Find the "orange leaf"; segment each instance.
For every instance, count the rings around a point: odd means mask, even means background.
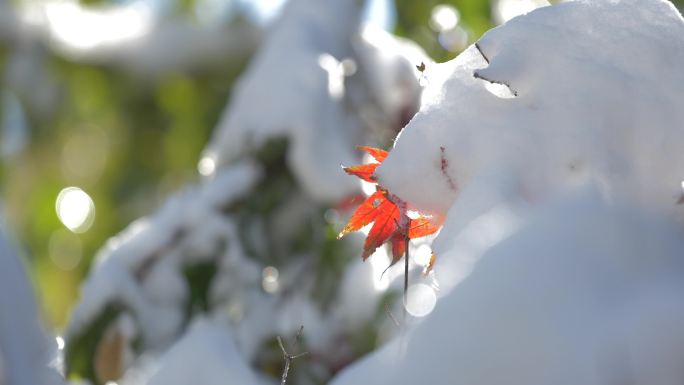
[[[359,146],[356,148],[367,153],[370,155],[379,162],[381,163],[385,160],[388,155],[388,152],[383,150],[371,147],[365,146]]]
[[[440,228],[433,224],[428,218],[424,217],[420,217],[415,219],[411,219],[408,232],[408,235],[410,239],[418,238],[433,234]]]
[[[344,167],[343,169],[347,174],[354,175],[368,182],[377,183],[373,175],[375,171],[380,164],[381,163],[370,163],[368,164],[364,164],[348,167]]]
[[[429,262],[425,267],[423,271],[423,274],[426,276],[433,270],[436,258],[434,254],[432,254],[430,258]]]
[[[375,218],[374,224],[369,233],[364,244],[364,250],[362,256],[365,261],[374,251],[384,243],[397,231],[401,213],[399,209],[394,203],[387,199],[385,199],[377,209],[379,214]]]
[[[434,233],[440,228],[428,218],[421,216],[415,219],[410,219],[406,214],[406,203],[378,186],[376,192],[365,200],[363,204],[355,211],[345,228],[339,234],[338,239],[350,232],[358,230],[372,222],[374,222],[365,242],[362,256],[365,261],[375,250],[386,242],[390,241],[392,252],[392,265],[399,261],[406,253],[409,239],[423,237]],[[374,176],[376,169],[388,157],[388,152],[380,149],[360,145],[358,149],[370,155],[378,162],[353,166],[343,168],[349,175],[354,175],[368,182],[377,183]]]
[[[375,218],[381,213],[378,209],[384,201],[387,201],[384,191],[378,190],[366,199],[363,203],[353,214],[345,227],[338,236],[338,239],[349,233],[360,229],[375,220]]]
[[[407,244],[405,235],[401,231],[397,231],[392,237],[391,241],[392,255],[392,260],[390,266],[391,266],[398,262],[404,255],[406,251]]]

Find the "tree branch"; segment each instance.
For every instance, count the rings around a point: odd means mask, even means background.
[[[510,90],[512,94],[516,97],[518,96],[518,92],[514,89],[507,83],[504,81],[502,81],[490,79],[482,75],[477,71],[476,70],[473,74],[474,77],[494,84],[500,84],[505,86]]]
[[[286,385],[287,379],[292,361],[296,359],[304,356],[309,354],[308,352],[304,352],[297,354],[290,354],[286,349],[283,342],[281,337],[277,336],[276,338],[284,358],[285,364],[282,374],[281,379],[281,385]],[[303,331],[303,324],[295,337],[295,343],[294,347],[297,348]]]

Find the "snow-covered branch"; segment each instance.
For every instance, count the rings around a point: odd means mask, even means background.
[[[261,28],[245,19],[229,21],[225,23],[202,23],[175,16],[166,16],[149,2],[137,1],[101,7],[88,7],[74,0],[50,0],[50,1],[30,3],[14,8],[7,4],[0,4],[0,40],[7,40],[13,45],[20,45],[32,42],[41,42],[58,54],[78,62],[121,66],[141,74],[152,74],[177,70],[223,64],[228,60],[242,60],[250,55],[261,39]]]

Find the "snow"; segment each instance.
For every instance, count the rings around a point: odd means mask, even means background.
[[[251,148],[257,148],[268,138],[280,135],[288,137],[293,148],[288,160],[299,180],[315,198],[337,200],[355,191],[357,185],[344,176],[331,171],[339,168],[340,163],[355,161],[353,146],[349,136],[343,136],[345,131],[353,131],[354,123],[344,111],[342,103],[329,93],[329,78],[339,74],[330,74],[321,64],[321,56],[342,59],[349,55],[351,48],[347,37],[357,30],[361,3],[329,0],[293,0],[286,5],[281,19],[276,22],[245,74],[237,83],[232,102],[225,111],[206,153],[217,164],[224,164],[242,155]]]
[[[258,377],[238,349],[227,325],[215,320],[200,317],[195,320],[186,333],[171,349],[162,356],[158,364],[158,369],[153,371],[147,385],[183,384],[199,383],[209,385],[224,385],[228,384],[251,385],[266,384],[271,383]]]
[[[22,262],[19,258],[16,251],[8,240],[4,221],[0,211],[0,383],[10,385],[57,385],[65,383],[55,368],[50,366],[51,362],[57,359],[57,347],[55,342],[50,340],[44,330],[39,317],[36,301]]]
[[[223,23],[211,22],[200,23],[175,17],[170,17],[168,7],[161,2],[145,1],[140,0],[96,6],[80,4],[73,0],[52,0],[25,4],[13,7],[0,4],[0,9],[12,17],[0,18],[0,39],[4,38],[20,47],[32,46],[38,43],[47,45],[53,52],[79,62],[120,66],[141,75],[152,75],[224,62],[226,58],[244,58],[251,54],[261,37],[262,30],[251,22],[239,22],[236,17]]]
[[[330,204],[360,189],[356,181],[340,172],[339,165],[357,163],[354,144],[366,144],[363,132],[397,129],[419,101],[416,61],[426,62],[421,109],[402,132],[379,172],[380,184],[418,208],[446,219],[432,247],[438,257],[432,282],[411,275],[411,313],[421,318],[406,321],[401,335],[333,379],[335,385],[366,383],[372,378],[374,384],[586,384],[625,383],[665,385],[682,383],[684,307],[679,295],[684,287],[678,200],[682,197],[684,96],[684,22],[671,4],[659,0],[580,1],[539,9],[493,30],[455,59],[443,64],[430,63],[413,45],[378,30],[359,26],[360,3],[343,0],[291,0],[236,88],[202,160],[203,182],[175,194],[156,214],[134,223],[100,252],[68,331],[75,334],[108,303],[121,300],[135,317],[117,321],[128,337],[144,336],[145,353],[129,369],[121,384],[265,383],[250,367],[263,343],[275,335],[291,336],[304,324],[307,349],[330,363],[353,357],[338,339],[363,326],[374,314],[385,283],[378,282],[376,268],[357,260],[344,272],[338,300],[325,314],[306,295],[311,289],[302,274],[308,266],[296,257],[276,270],[247,257],[238,238],[238,223],[221,209],[255,188],[264,173],[245,158],[267,140],[281,135],[289,139],[287,163],[306,194],[273,216],[282,241],[295,224],[311,216],[309,199]],[[212,310],[183,331],[182,305],[189,294],[179,270],[184,264],[209,259],[225,244],[210,291]],[[278,289],[263,291],[264,269],[268,270]],[[312,372],[330,370],[312,361]],[[246,232],[259,236],[259,222]]]
[[[493,184],[500,183],[500,176],[509,175],[521,195],[532,201],[542,200],[556,191],[590,180],[598,181],[613,199],[632,201],[672,212],[681,191],[680,183],[684,172],[684,133],[681,129],[684,113],[680,106],[684,100],[684,73],[679,69],[684,61],[684,23],[673,6],[665,1],[571,2],[539,9],[488,32],[478,43],[489,64],[474,45],[452,61],[428,66],[426,70],[427,86],[420,111],[401,133],[390,156],[378,171],[380,182],[395,194],[425,210],[445,213],[464,189],[478,178],[489,178]],[[519,95],[514,98],[502,98],[490,92],[480,78],[506,84]],[[446,175],[453,180],[457,190],[450,187]],[[442,157],[449,165],[441,171]],[[416,179],[422,183],[404,183]]]
[[[432,313],[404,325],[404,332],[379,350],[344,370],[330,383],[337,385],[364,383],[371,377],[374,384],[597,384],[681,384],[684,379],[681,363],[684,358],[684,303],[680,294],[684,286],[684,268],[681,211],[684,135],[682,130],[684,93],[684,22],[671,3],[657,0],[574,1],[533,11],[487,33],[479,42],[448,63],[428,65],[425,73],[427,84],[420,111],[402,131],[387,159],[379,169],[379,183],[418,208],[445,218],[445,224],[432,246],[437,258],[434,274],[439,286],[438,300]]]
[[[103,249],[98,252],[93,270],[81,287],[81,299],[72,313],[67,336],[77,333],[109,303],[121,303],[130,308],[138,317],[137,321],[148,339],[146,343],[153,347],[163,346],[169,342],[182,325],[181,305],[187,297],[187,289],[180,274],[181,266],[190,260],[206,258],[223,239],[232,240],[231,244],[238,243],[232,224],[220,214],[221,207],[241,197],[251,189],[261,176],[261,170],[252,162],[244,161],[218,173],[200,186],[189,187],[172,198],[154,216],[134,222],[121,234],[109,240]],[[251,266],[236,255],[232,262],[237,266]],[[237,272],[244,272],[247,267],[242,267]]]
[[[368,126],[379,132],[396,130],[406,116],[416,110],[420,92],[415,65],[425,57],[420,49],[385,32],[358,24],[362,3],[345,0],[293,0],[289,2],[237,86],[198,167],[202,181],[175,194],[155,214],[132,223],[123,233],[111,239],[97,255],[95,266],[81,289],[82,297],[73,313],[67,333],[67,342],[85,328],[107,304],[122,303],[126,308],[114,328],[129,318],[124,338],[129,342],[141,336],[143,353],[126,362],[126,371],[119,384],[167,383],[178,384],[197,375],[209,382],[241,379],[242,372],[229,373],[230,368],[205,368],[203,364],[179,365],[184,356],[216,367],[237,353],[218,350],[228,339],[243,361],[253,363],[274,335],[291,336],[303,325],[307,351],[321,358],[307,368],[325,378],[330,376],[331,367],[357,358],[349,342],[339,343],[345,336],[359,334],[376,315],[378,302],[385,291],[374,288],[374,270],[357,259],[342,275],[337,299],[326,312],[312,298],[315,255],[288,255],[286,263],[278,266],[273,290],[265,290],[263,272],[270,267],[243,251],[243,238],[253,238],[254,246],[268,253],[263,227],[273,228],[272,244],[289,246],[295,231],[316,218],[323,227],[320,202],[333,204],[361,189],[357,181],[343,173],[339,165],[357,163],[360,153],[353,148],[374,136],[363,132]],[[290,140],[286,162],[299,183],[299,193],[272,213],[268,223],[254,219],[246,227],[224,208],[258,188],[266,174],[250,161],[253,151],[268,140],[283,136]],[[209,287],[210,310],[191,329],[185,329],[185,304],[190,293],[181,271],[188,263],[213,259],[219,268]],[[201,349],[197,346],[215,337],[219,341]],[[239,382],[249,384],[252,373]],[[371,117],[369,111],[379,112]]]

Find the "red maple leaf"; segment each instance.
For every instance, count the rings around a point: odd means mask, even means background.
[[[351,232],[356,231],[369,224],[373,224],[364,244],[364,248],[362,256],[365,261],[379,247],[390,241],[392,253],[392,265],[399,261],[405,255],[409,239],[423,237],[434,233],[440,228],[432,223],[428,217],[419,214],[417,218],[410,218],[407,214],[407,203],[378,185],[374,174],[376,169],[386,158],[388,154],[386,151],[369,147],[359,147],[359,149],[371,155],[377,162],[349,167],[345,167],[344,171],[351,175],[354,175],[368,182],[376,184],[376,192],[369,196],[357,209],[353,214],[345,227],[338,236],[338,239]]]

